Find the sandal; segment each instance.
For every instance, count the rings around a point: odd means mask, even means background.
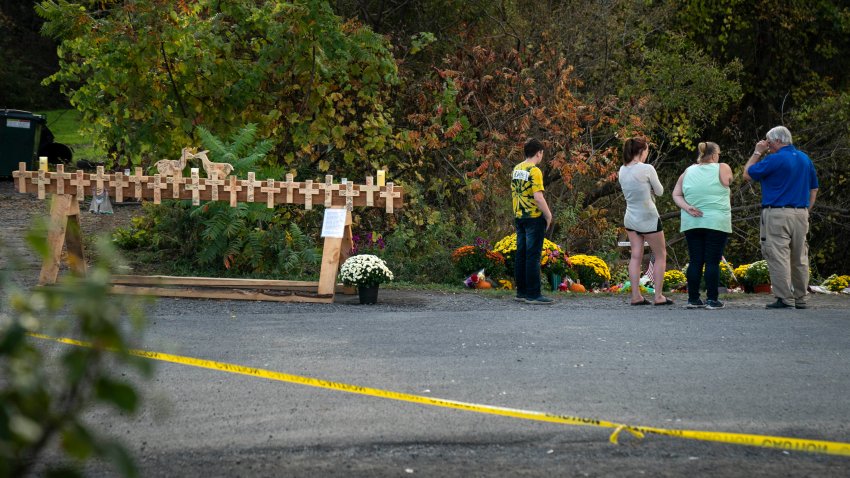
[[[646,299],[644,298],[642,301],[638,302],[630,302],[630,305],[635,306],[648,305],[651,303]]]
[[[655,302],[654,305],[657,306],[673,305],[674,303],[671,299],[667,298],[666,297],[664,302]]]

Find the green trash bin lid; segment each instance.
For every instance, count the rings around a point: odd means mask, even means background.
[[[2,109],[0,113],[0,177],[11,177],[13,171],[18,169],[18,163],[25,162],[29,165],[35,164],[42,129],[46,126],[46,120],[44,116],[25,111],[18,110]]]

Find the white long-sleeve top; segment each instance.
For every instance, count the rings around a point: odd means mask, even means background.
[[[621,166],[619,173],[619,180],[626,202],[626,210],[624,218],[624,224],[627,229],[642,232],[655,231],[659,217],[652,191],[657,196],[662,196],[664,189],[653,166],[638,162],[627,166]]]

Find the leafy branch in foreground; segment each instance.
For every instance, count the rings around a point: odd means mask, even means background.
[[[81,476],[81,464],[94,456],[109,461],[125,476],[137,476],[135,465],[127,450],[112,439],[102,436],[84,422],[83,415],[95,406],[106,404],[115,407],[120,413],[134,413],[139,407],[139,397],[133,384],[123,377],[128,367],[149,378],[152,373],[151,362],[128,354],[131,343],[143,329],[144,319],[138,299],[108,296],[110,285],[110,265],[121,262],[106,242],[100,242],[97,249],[98,262],[85,278],[68,276],[55,286],[24,290],[11,281],[7,272],[0,277],[0,284],[5,293],[0,302],[0,389],[0,478],[24,476],[36,469],[49,476]],[[31,334],[71,337],[92,345],[83,347],[55,345]],[[48,250],[44,228],[30,233],[28,239],[33,249],[43,254]],[[61,462],[45,459],[46,452],[57,440],[63,455]]]

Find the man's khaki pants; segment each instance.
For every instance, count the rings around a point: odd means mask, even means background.
[[[809,228],[809,214],[807,208],[766,208],[761,211],[760,234],[762,253],[768,264],[773,294],[788,305],[794,305],[797,300],[804,302],[807,291],[809,278],[809,265],[807,235]]]

